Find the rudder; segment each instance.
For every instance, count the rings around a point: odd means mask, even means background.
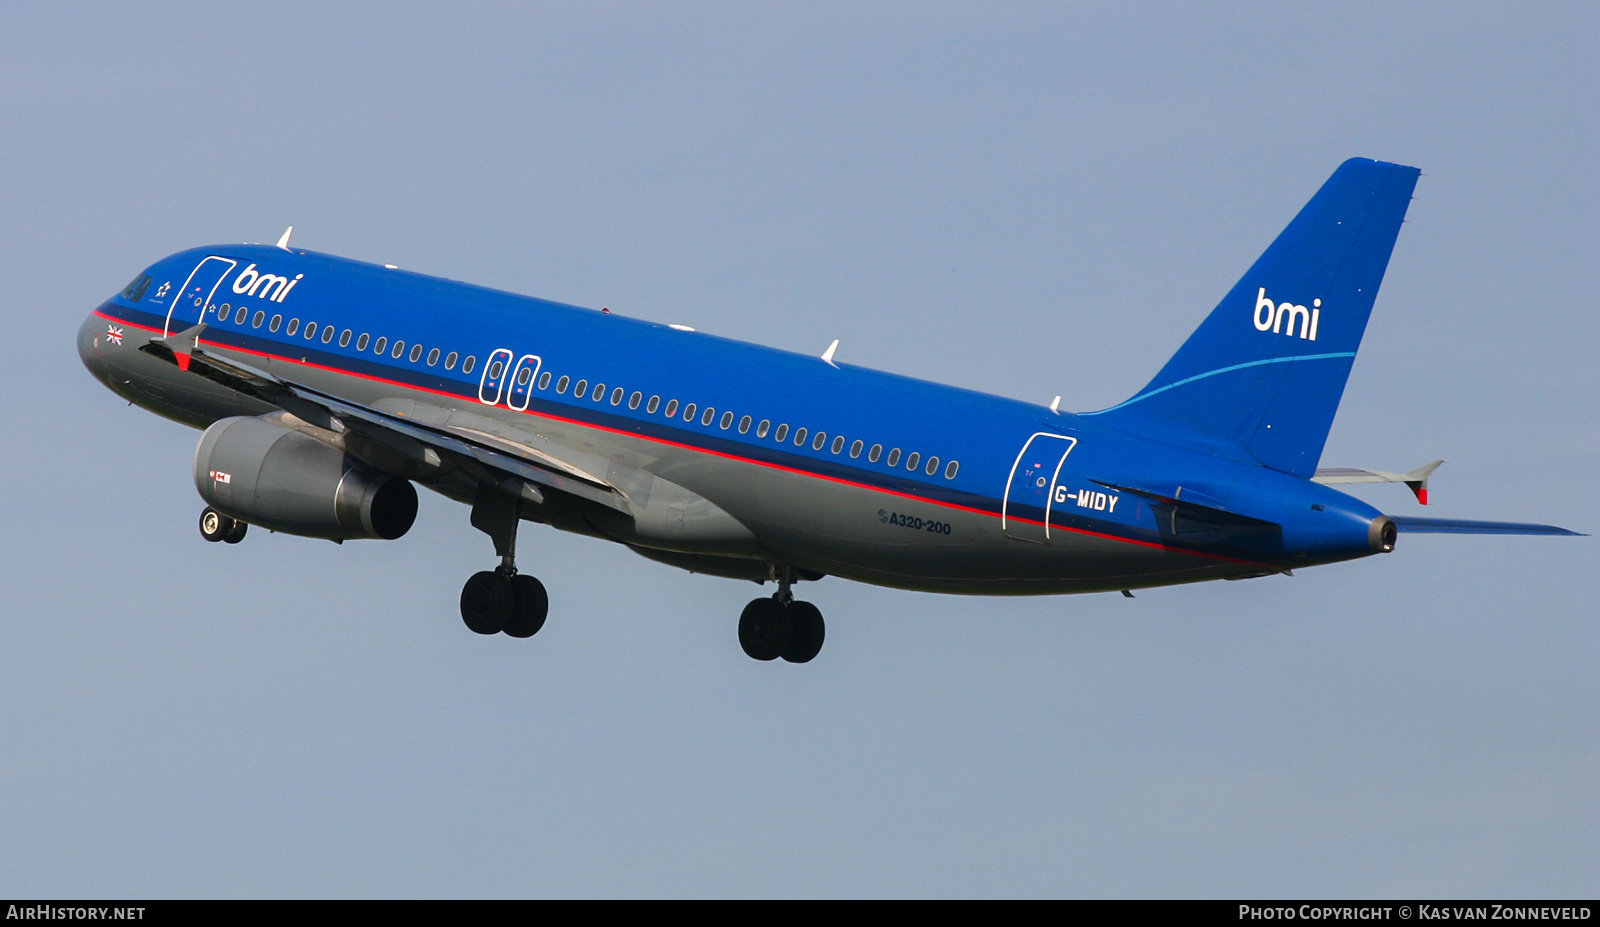
[[[1416,167],[1352,158],[1341,165],[1148,385],[1131,399],[1093,415],[1114,426],[1241,459],[1307,478],[1315,471],[1420,171]]]

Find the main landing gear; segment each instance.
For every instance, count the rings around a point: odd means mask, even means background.
[[[780,657],[791,663],[807,663],[819,653],[825,639],[825,622],[819,610],[811,603],[795,600],[790,588],[796,574],[792,568],[783,567],[775,570],[780,588],[772,597],[755,599],[746,606],[740,618],[738,629],[740,643],[747,655],[757,660],[770,661]]]
[[[480,488],[472,510],[471,525],[491,536],[502,564],[495,570],[476,573],[465,583],[460,600],[461,617],[468,628],[476,633],[488,635],[503,632],[511,637],[530,638],[543,627],[548,613],[548,597],[543,584],[533,576],[519,573],[514,562],[516,534],[520,519],[520,500],[492,488]]]
[[[225,542],[231,544],[236,544],[243,540],[248,528],[248,524],[220,513],[208,506],[202,511],[199,521],[199,527],[202,537],[209,542]]]

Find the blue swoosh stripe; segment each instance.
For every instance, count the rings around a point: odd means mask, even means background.
[[[1340,358],[1355,358],[1355,351],[1313,355],[1305,355],[1265,359],[1238,364],[1194,375],[1132,398],[1109,408],[1081,415],[1095,415],[1113,411],[1154,396],[1166,391],[1206,378],[1246,368],[1270,364]]]

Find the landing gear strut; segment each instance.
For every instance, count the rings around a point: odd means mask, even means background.
[[[548,597],[543,584],[531,575],[519,574],[515,565],[515,541],[520,518],[520,500],[490,487],[480,487],[472,509],[471,524],[491,537],[502,563],[496,570],[479,572],[469,579],[462,590],[460,608],[464,623],[474,632],[487,635],[503,632],[512,637],[523,638],[531,637],[543,627],[548,611]]]
[[[771,598],[759,598],[749,603],[741,615],[738,628],[740,643],[747,655],[757,660],[768,661],[781,657],[790,663],[807,663],[819,653],[825,639],[825,623],[819,610],[811,603],[795,600],[790,588],[795,578],[795,570],[790,567],[777,567],[774,571],[780,588]]]
[[[247,531],[248,524],[220,513],[208,506],[202,511],[199,521],[199,527],[203,538],[210,543],[220,541],[235,545],[244,539]]]

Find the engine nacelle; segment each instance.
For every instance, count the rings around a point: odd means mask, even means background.
[[[194,478],[199,493],[210,506],[227,515],[273,531],[337,540],[364,538],[395,539],[404,535],[414,522],[418,507],[417,493],[409,481],[372,470],[339,450],[312,437],[259,418],[235,417],[218,420],[205,431],[195,453]]]

